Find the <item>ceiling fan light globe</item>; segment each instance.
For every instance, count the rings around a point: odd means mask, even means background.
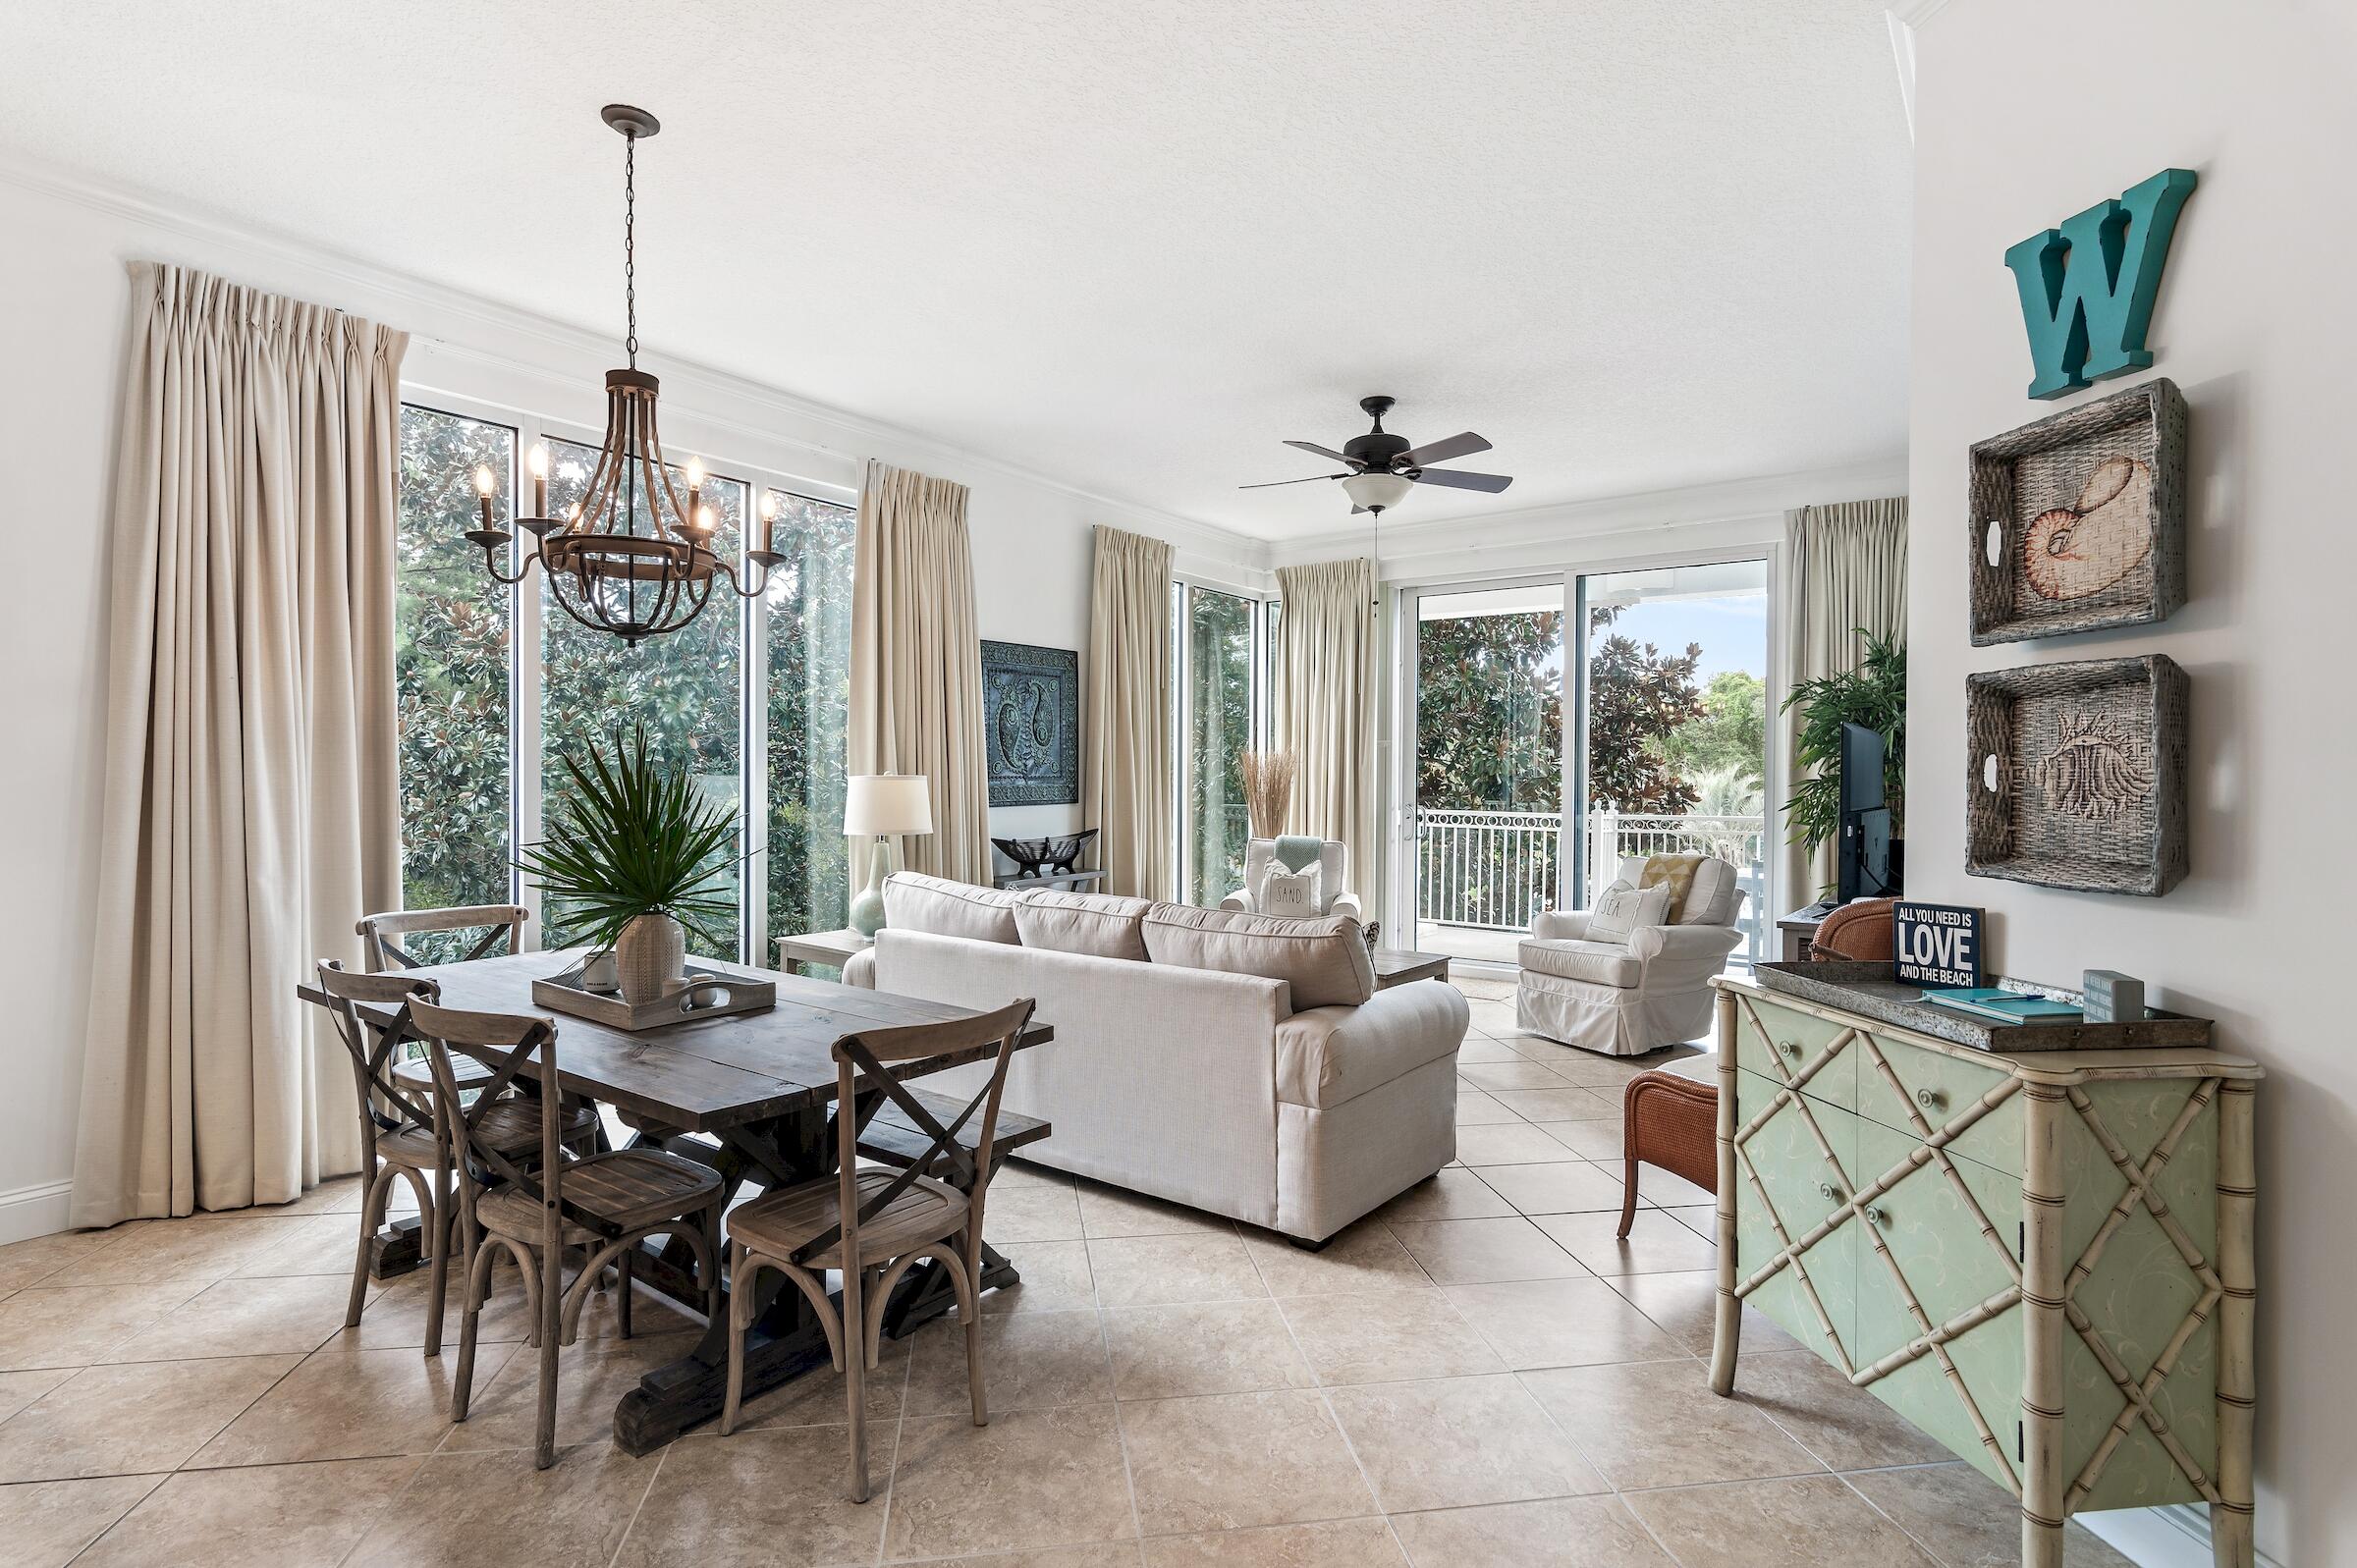
[[[1395,508],[1409,492],[1412,482],[1405,476],[1390,472],[1368,471],[1349,476],[1341,482],[1355,507],[1371,510]]]

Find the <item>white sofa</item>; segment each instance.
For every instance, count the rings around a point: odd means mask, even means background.
[[[1015,1054],[1005,1091],[1007,1108],[1053,1122],[1052,1136],[1025,1149],[1023,1159],[1245,1221],[1314,1245],[1454,1159],[1455,1056],[1469,1023],[1465,999],[1443,981],[1423,981],[1377,992],[1357,923],[1346,919],[1289,920],[1072,892],[988,890],[902,872],[886,882],[887,927],[845,966],[847,983],[978,1008],[1031,996],[1056,1041]],[[980,1068],[942,1075],[949,1086]]]
[[[1360,902],[1356,894],[1348,892],[1348,857],[1346,845],[1338,840],[1322,840],[1320,859],[1320,886],[1326,906],[1318,912],[1363,920]],[[1275,839],[1251,838],[1247,840],[1243,887],[1226,895],[1219,906],[1224,910],[1257,912],[1254,890],[1261,887],[1262,877],[1275,855]]]
[[[1636,927],[1626,943],[1589,941],[1587,911],[1548,911],[1534,918],[1531,938],[1518,944],[1517,1023],[1525,1031],[1602,1054],[1629,1056],[1696,1038],[1709,1028],[1713,997],[1708,984],[1742,939],[1734,924],[1742,899],[1736,868],[1723,859],[1702,858],[1678,916],[1672,925]],[[1622,859],[1617,880],[1637,887],[1647,865],[1646,856]]]

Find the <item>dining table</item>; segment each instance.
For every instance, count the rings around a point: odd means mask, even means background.
[[[532,985],[579,966],[582,950],[557,948],[420,967],[404,973],[436,983],[443,1006],[551,1018],[557,1026],[556,1060],[562,1091],[607,1107],[627,1131],[626,1147],[659,1149],[703,1163],[723,1177],[726,1202],[830,1175],[837,1169],[838,1069],[830,1049],[843,1036],[877,1028],[952,1021],[975,1015],[976,1009],[698,957],[695,967],[774,984],[777,1003],[769,1009],[703,1016],[632,1032],[538,1005]],[[721,1412],[728,1356],[728,1305],[685,1355],[652,1369],[619,1401],[613,1425],[616,1444],[633,1456],[651,1451]],[[763,1273],[745,1351],[745,1399],[833,1362],[822,1326],[801,1294],[771,1270]],[[702,1320],[704,1296],[685,1243],[652,1237],[631,1261],[634,1278]],[[940,1265],[928,1263],[904,1276],[885,1310],[885,1331],[898,1336],[946,1310],[956,1297]],[[894,1078],[909,1081],[988,1058],[996,1047],[986,1044],[892,1064]],[[985,1242],[982,1284],[990,1290],[1020,1282],[1014,1266]],[[404,1246],[398,1234],[377,1251],[380,1275],[415,1265],[414,1233]],[[854,1095],[863,1143],[885,1098],[880,1091]],[[1018,1051],[1053,1041],[1053,1025],[1035,1020],[1016,1041]],[[424,1082],[425,1062],[413,1059],[396,1070],[411,1083]],[[398,1008],[361,1006],[373,1023],[390,1026]],[[1029,1123],[1024,1142],[1046,1135],[1044,1123]]]

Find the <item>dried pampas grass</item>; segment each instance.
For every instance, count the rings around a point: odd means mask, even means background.
[[[1290,751],[1245,751],[1238,760],[1251,833],[1255,838],[1274,838],[1283,832],[1298,768],[1298,758]]]

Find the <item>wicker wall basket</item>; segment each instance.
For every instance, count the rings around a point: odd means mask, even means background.
[[[2056,888],[2142,895],[2166,893],[2188,870],[2186,787],[2189,682],[2182,669],[2164,655],[2055,664],[1971,675],[1967,679],[1967,873]]]
[[[1975,445],[1970,458],[1969,532],[1971,639],[1978,646],[2163,621],[2185,599],[2184,507],[2187,410],[2174,383],[2157,378]]]

